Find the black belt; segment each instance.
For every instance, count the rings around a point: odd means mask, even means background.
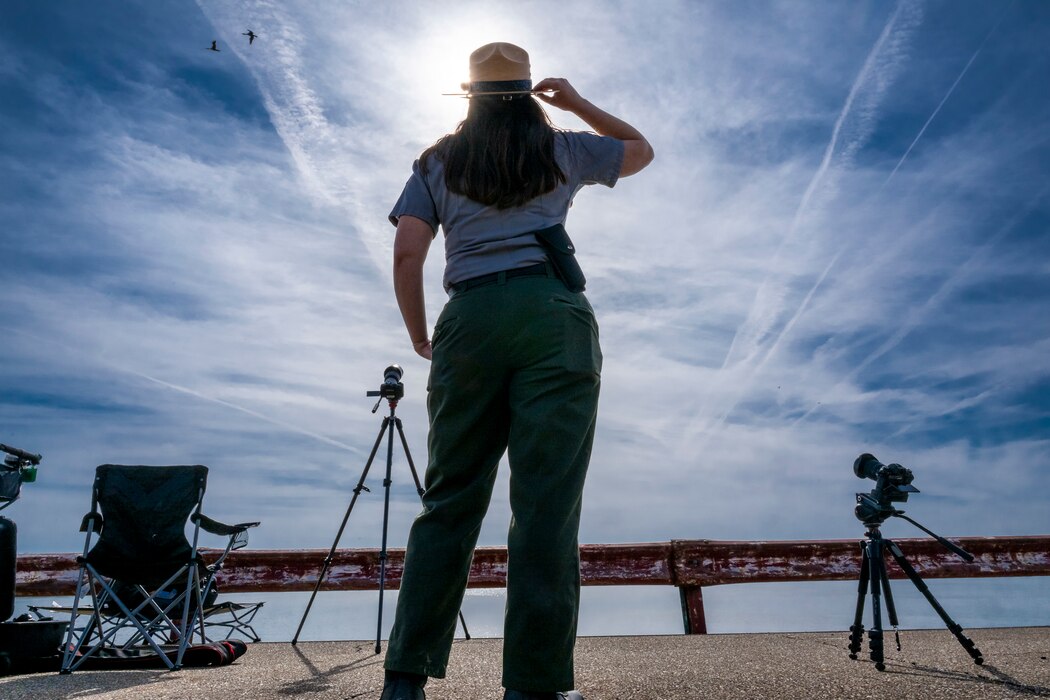
[[[450,286],[450,290],[457,293],[478,287],[498,283],[501,276],[505,279],[530,276],[549,276],[549,264],[545,262],[533,265],[479,276],[455,283]]]

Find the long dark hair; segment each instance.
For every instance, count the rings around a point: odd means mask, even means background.
[[[421,168],[426,175],[428,157],[433,155],[443,162],[445,183],[448,189],[483,204],[503,209],[519,206],[540,195],[551,191],[567,179],[554,158],[555,131],[543,109],[533,97],[527,96],[506,100],[499,96],[476,96],[471,98],[467,116],[454,132],[443,137],[424,151],[420,157]]]

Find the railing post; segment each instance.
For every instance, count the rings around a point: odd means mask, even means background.
[[[706,620],[703,603],[702,588],[698,586],[680,586],[679,590],[681,599],[685,634],[707,634]]]

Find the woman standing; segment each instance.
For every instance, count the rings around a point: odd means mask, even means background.
[[[636,129],[583,99],[565,78],[548,78],[532,86],[528,54],[516,45],[494,42],[471,54],[468,116],[457,128],[423,152],[389,218],[396,226],[393,286],[415,352],[432,361],[428,400],[430,424],[424,507],[411,529],[396,615],[385,662],[387,678],[381,700],[423,700],[426,677],[443,678],[473,554],[502,454],[509,455],[512,520],[509,531],[503,679],[506,700],[551,700],[582,697],[573,690],[573,656],[579,600],[578,531],[583,489],[595,427],[602,358],[594,314],[585,296],[564,284],[535,233],[564,222],[574,196],[583,185],[599,183],[612,187],[618,178],[639,172],[653,159],[653,150]],[[445,234],[444,288],[450,296],[429,338],[424,304],[423,263],[440,224]],[[596,133],[555,131],[537,99],[580,116]]]

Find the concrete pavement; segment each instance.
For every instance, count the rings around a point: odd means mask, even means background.
[[[834,698],[987,700],[991,698],[1050,698],[1050,628],[966,630],[985,656],[985,665],[977,666],[946,629],[901,632],[903,651],[896,651],[891,633],[887,635],[886,672],[878,672],[865,654],[856,662],[847,657],[848,632],[580,638],[577,645],[577,684],[587,700],[653,700]],[[79,671],[71,675],[45,674],[0,678],[0,698],[7,700],[86,698],[111,700],[188,698],[204,700],[307,698],[311,700],[378,700],[382,685],[382,656],[373,655],[373,642],[301,642],[296,648],[287,643],[254,644],[234,666],[179,670]],[[454,643],[447,680],[431,680],[427,687],[427,700],[498,700],[503,697],[499,679],[502,642],[498,639],[478,639]]]

